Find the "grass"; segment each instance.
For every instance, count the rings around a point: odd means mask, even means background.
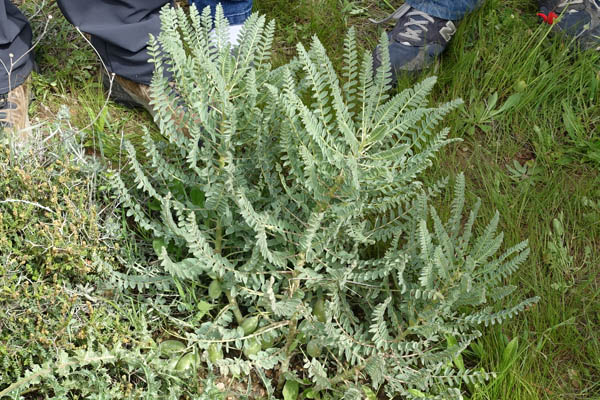
[[[600,399],[600,113],[600,53],[580,53],[567,39],[551,36],[548,25],[541,25],[535,16],[536,4],[531,0],[488,0],[483,7],[464,20],[444,57],[420,75],[438,74],[439,82],[434,98],[439,102],[461,97],[466,101],[464,107],[446,120],[453,136],[462,138],[464,142],[447,148],[427,177],[432,181],[464,170],[471,201],[480,196],[486,218],[499,209],[507,243],[515,243],[528,237],[532,251],[530,258],[513,279],[521,298],[536,295],[541,297],[539,304],[510,323],[489,328],[466,358],[470,367],[498,371],[499,379],[473,389],[472,399]],[[92,133],[88,147],[115,162],[119,162],[121,138],[135,139],[144,127],[155,130],[145,112],[129,110],[109,102],[98,117],[105,100],[99,77],[99,66],[93,51],[52,5],[34,17],[34,25],[39,32],[49,11],[54,17],[48,26],[49,32],[36,51],[41,73],[35,76],[34,85],[37,101],[32,104],[31,115],[40,122],[51,120],[64,104],[70,109],[72,126]],[[386,0],[306,0],[292,3],[279,0],[257,0],[254,8],[277,21],[275,63],[280,63],[294,55],[296,42],[306,43],[316,34],[336,59],[340,59],[344,31],[355,25],[362,45],[367,52],[373,47],[382,29],[368,22],[368,17],[379,17],[393,10]],[[31,0],[23,7],[32,15],[42,2]],[[410,76],[400,79],[399,88],[412,84],[421,77]]]
[[[523,315],[514,323],[490,330],[482,340],[482,348],[493,350],[480,359],[488,368],[503,370],[501,335],[519,338],[519,357],[499,379],[473,397],[485,399],[596,398],[600,393],[599,306],[597,302],[600,228],[598,211],[585,205],[584,198],[598,198],[599,169],[598,156],[600,133],[600,93],[598,89],[600,59],[597,54],[580,54],[561,39],[547,39],[548,27],[535,24],[532,4],[513,0],[503,8],[491,1],[480,11],[466,20],[449,52],[439,65],[440,97],[463,97],[466,101],[464,112],[451,121],[455,133],[466,140],[439,159],[439,171],[465,169],[474,195],[481,197],[489,212],[495,208],[500,210],[508,242],[529,237],[532,251],[528,264],[521,268],[516,280],[523,294],[536,294],[542,298],[538,306]],[[497,92],[501,102],[519,91],[518,84],[523,81],[526,86],[517,105],[488,122],[472,118],[472,110],[485,106],[490,94]],[[529,173],[517,174],[510,165],[530,165]],[[563,225],[562,233],[553,228],[555,219]],[[459,135],[475,125],[472,135]]]

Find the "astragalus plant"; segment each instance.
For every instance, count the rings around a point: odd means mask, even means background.
[[[299,43],[296,58],[277,69],[269,63],[274,24],[255,14],[244,25],[240,47],[231,48],[226,39],[226,22],[220,9],[213,29],[210,13],[167,8],[162,13],[163,32],[149,43],[156,72],[152,86],[157,123],[166,141],[156,143],[146,134],[143,163],[131,144],[126,145],[136,185],[130,190],[119,175],[115,175],[115,187],[137,224],[155,238],[154,243],[162,267],[176,282],[194,281],[205,299],[213,299],[215,312],[193,326],[182,326],[181,334],[225,374],[273,369],[280,388],[287,380],[312,385],[312,390],[359,396],[362,382],[391,396],[461,398],[461,384],[488,379],[489,373],[469,370],[456,359],[480,333],[480,326],[500,322],[536,301],[530,298],[501,309],[494,305],[516,289],[503,283],[529,255],[526,241],[499,253],[504,235],[497,233],[498,215],[477,235],[474,229],[479,203],[468,215],[464,210],[464,177],[457,177],[449,218],[442,219],[430,202],[441,187],[426,187],[419,178],[442,147],[451,143],[446,129],[436,129],[443,117],[460,104],[459,100],[435,106],[427,99],[436,81],[433,77],[398,93],[392,92],[388,54],[383,51],[383,67],[373,72],[371,54],[359,55],[353,29],[346,36],[342,74],[337,73],[317,37],[308,48]],[[386,49],[385,36],[380,47]]]

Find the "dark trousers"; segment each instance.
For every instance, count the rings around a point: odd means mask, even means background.
[[[170,2],[170,0],[57,0],[60,8],[68,20],[82,31],[91,34],[92,43],[111,72],[140,83],[149,84],[153,73],[153,65],[148,62],[149,58],[145,48],[150,34],[158,35],[160,28],[159,12],[161,7]],[[23,83],[33,68],[33,53],[29,50],[31,46],[32,33],[27,19],[10,0],[0,0],[0,95]]]

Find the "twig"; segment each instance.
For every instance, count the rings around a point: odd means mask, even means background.
[[[193,339],[194,342],[201,343],[208,343],[212,344],[216,343],[218,344],[227,343],[231,343],[240,340],[244,340],[253,338],[258,337],[266,333],[283,327],[289,325],[290,321],[280,321],[264,327],[251,334],[242,337],[227,339]],[[183,340],[187,340],[188,339],[173,332],[167,331],[169,333],[173,336],[177,337]]]
[[[26,201],[28,200],[14,199],[6,199],[0,201],[0,204],[9,203],[22,203],[35,206],[51,213],[56,214],[56,212],[51,209],[40,204],[36,202]]]
[[[92,127],[100,117],[107,106],[110,100],[110,96],[112,92],[113,84],[115,77],[115,72],[111,73],[100,55],[98,51],[80,29],[77,25],[75,28],[82,37],[90,46],[98,57],[100,61],[103,68],[107,74],[109,78],[109,83],[108,94],[100,110],[96,115],[94,119],[85,127],[80,131],[84,131]]]

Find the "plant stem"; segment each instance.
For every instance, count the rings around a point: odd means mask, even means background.
[[[221,219],[217,218],[216,226],[216,230],[215,249],[216,253],[220,255],[222,250],[222,238],[223,240],[222,228]]]
[[[295,340],[297,329],[298,318],[297,313],[290,319],[284,352],[286,357],[282,362],[279,375],[277,389],[282,390],[285,380],[284,375],[288,370],[291,357],[291,347]],[[299,281],[295,279],[298,275],[300,269],[306,264],[306,254],[303,252],[298,255],[295,269],[292,273],[292,279],[288,293],[288,297],[292,297],[294,293],[299,286]]]
[[[235,297],[231,295],[231,291],[225,291],[226,295],[232,308],[234,315],[238,324],[241,324],[243,320],[244,319],[238,306],[237,301]]]
[[[291,346],[295,339],[297,328],[297,319],[295,316],[289,321],[288,333],[286,337],[286,342],[284,350],[286,357],[282,362],[278,379],[277,389],[282,391],[285,381],[285,374],[288,370],[291,357],[290,350]]]
[[[342,381],[351,377],[357,373],[359,373],[363,368],[364,370],[364,365],[362,366],[357,366],[335,377],[330,380],[330,385],[334,385],[341,382]]]

